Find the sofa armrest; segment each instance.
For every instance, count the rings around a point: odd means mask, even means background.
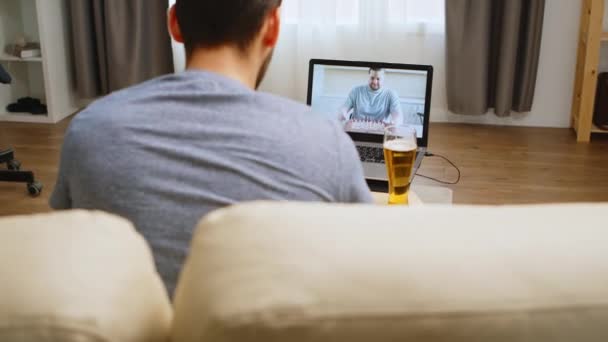
[[[150,249],[144,240],[127,220],[97,212],[72,211],[58,213],[0,219],[0,341],[79,341],[164,342],[168,340],[172,318],[172,310],[167,293],[156,271]]]

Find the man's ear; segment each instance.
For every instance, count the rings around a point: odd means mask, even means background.
[[[264,47],[274,48],[277,45],[279,38],[281,22],[280,17],[280,6],[270,11],[266,18],[263,28],[263,38],[262,40]]]
[[[172,37],[176,42],[180,43],[184,43],[184,41],[179,24],[178,19],[177,21],[176,8],[174,4],[169,10],[168,15],[168,26],[169,32]]]

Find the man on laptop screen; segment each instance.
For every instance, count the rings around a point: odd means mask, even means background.
[[[340,109],[338,119],[343,122],[349,121],[347,130],[353,129],[353,122],[360,121],[381,123],[384,124],[400,124],[404,121],[399,97],[396,92],[384,86],[386,74],[385,70],[381,68],[370,68],[369,73],[368,84],[358,86],[352,89],[345,103]]]
[[[424,131],[425,108],[427,97],[428,71],[422,70],[416,70],[366,66],[327,65],[315,64],[312,71],[310,104],[315,112],[327,114],[331,118],[343,123],[345,131],[353,133],[361,133],[382,135],[386,126],[397,124],[404,124],[416,127],[419,139],[423,137]]]

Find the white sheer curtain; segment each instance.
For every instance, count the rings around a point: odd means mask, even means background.
[[[305,101],[308,75],[308,63],[311,58],[320,58],[399,63],[430,64],[436,68],[436,84],[444,84],[444,21],[445,11],[444,0],[283,0],[282,13],[283,23],[280,41],[275,52],[274,58],[266,78],[260,89],[288,97],[301,102]],[[435,101],[443,101],[445,91],[435,92]]]
[[[444,34],[445,0],[283,0],[282,13],[283,24],[280,41],[276,49],[274,58],[261,89],[273,93],[304,102],[306,98],[308,73],[308,61],[312,58],[320,58],[400,63],[429,64],[435,67],[433,102],[433,108],[445,108],[445,46]],[[174,59],[176,71],[183,70],[185,63],[183,46],[174,42]],[[168,0],[169,4],[173,4],[176,0]]]

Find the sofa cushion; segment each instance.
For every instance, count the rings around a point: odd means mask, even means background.
[[[607,205],[572,205],[517,207],[426,207],[410,208],[313,204],[255,203],[213,212],[200,225],[193,240],[191,252],[181,276],[175,300],[174,342],[199,341],[229,342],[264,341],[310,342],[315,341],[510,341],[608,341],[608,232],[606,222]]]
[[[139,342],[168,341],[172,317],[172,311],[168,297],[160,279],[156,272],[150,250],[143,239],[126,220],[97,212],[74,211],[25,217],[0,218],[0,341],[106,341]]]

